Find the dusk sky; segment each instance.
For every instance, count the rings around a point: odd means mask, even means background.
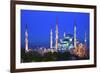
[[[55,43],[55,35],[56,21],[58,21],[58,29],[59,39],[63,38],[63,33],[66,32],[64,33],[69,34],[73,35],[74,33],[74,25],[76,22],[77,35],[77,39],[81,41],[82,42],[84,42],[84,35],[86,31],[87,39],[87,44],[89,47],[89,24],[90,24],[89,22],[90,18],[88,17],[90,17],[89,13],[85,13],[73,12],[63,12],[49,11],[45,11],[29,10],[21,10],[21,48],[25,48],[25,28],[27,24],[28,32],[28,36],[29,48],[38,47],[42,46],[43,47],[49,47],[50,45],[50,29],[52,29],[53,33],[53,46]]]

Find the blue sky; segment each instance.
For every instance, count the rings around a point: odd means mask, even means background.
[[[87,44],[89,47],[89,24],[90,24],[89,22],[90,18],[88,17],[90,17],[89,13],[84,13],[80,12],[82,13],[76,12],[64,12],[48,11],[44,11],[28,10],[21,10],[21,48],[25,48],[25,28],[27,24],[28,32],[29,48],[38,47],[42,46],[43,47],[49,47],[50,41],[50,30],[52,27],[53,33],[53,41],[55,44],[55,35],[56,21],[58,21],[58,26],[59,36],[60,40],[63,36],[64,31],[66,34],[70,34],[73,35],[74,31],[74,25],[76,22],[77,30],[77,37],[82,43],[84,40],[84,34],[86,31],[87,38],[88,42],[87,40]]]

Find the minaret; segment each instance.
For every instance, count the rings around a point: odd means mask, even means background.
[[[53,48],[52,44],[53,46],[53,40],[52,33],[53,35],[52,30],[51,28],[50,35],[50,48]]]
[[[63,36],[66,37],[66,33],[64,32]]]
[[[74,48],[76,48],[76,22],[74,25]]]
[[[87,41],[86,35],[86,32],[85,31],[84,42],[85,46]]]
[[[30,51],[28,49],[28,35],[27,26],[26,24],[25,33],[25,52],[26,52]]]
[[[58,20],[56,20],[56,43],[55,47],[57,50],[58,46]]]

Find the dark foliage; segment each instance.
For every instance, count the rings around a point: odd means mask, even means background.
[[[25,53],[25,51],[23,48],[21,51],[21,62],[43,62],[54,61],[58,61],[71,60],[80,60],[82,59],[74,55],[70,54],[70,52],[52,52],[54,53],[50,52],[42,54],[36,51],[32,51]]]

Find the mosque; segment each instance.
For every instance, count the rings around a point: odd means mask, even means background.
[[[56,34],[55,39],[55,45],[53,45],[54,41],[53,43],[53,33],[51,28],[50,31],[50,48],[40,48],[42,49],[42,53],[49,52],[49,51],[52,52],[65,51],[69,51],[70,52],[71,50],[72,54],[79,56],[80,57],[88,56],[87,55],[87,49],[86,45],[87,39],[86,38],[86,34],[85,32],[84,43],[79,42],[77,38],[76,29],[77,29],[76,24],[75,22],[74,27],[74,36],[73,36],[69,34],[66,34],[64,31],[63,38],[59,39],[58,24],[57,20],[56,22],[56,32],[55,36]],[[28,47],[28,33],[27,28],[26,26],[25,35],[25,52],[29,52],[30,50]]]

